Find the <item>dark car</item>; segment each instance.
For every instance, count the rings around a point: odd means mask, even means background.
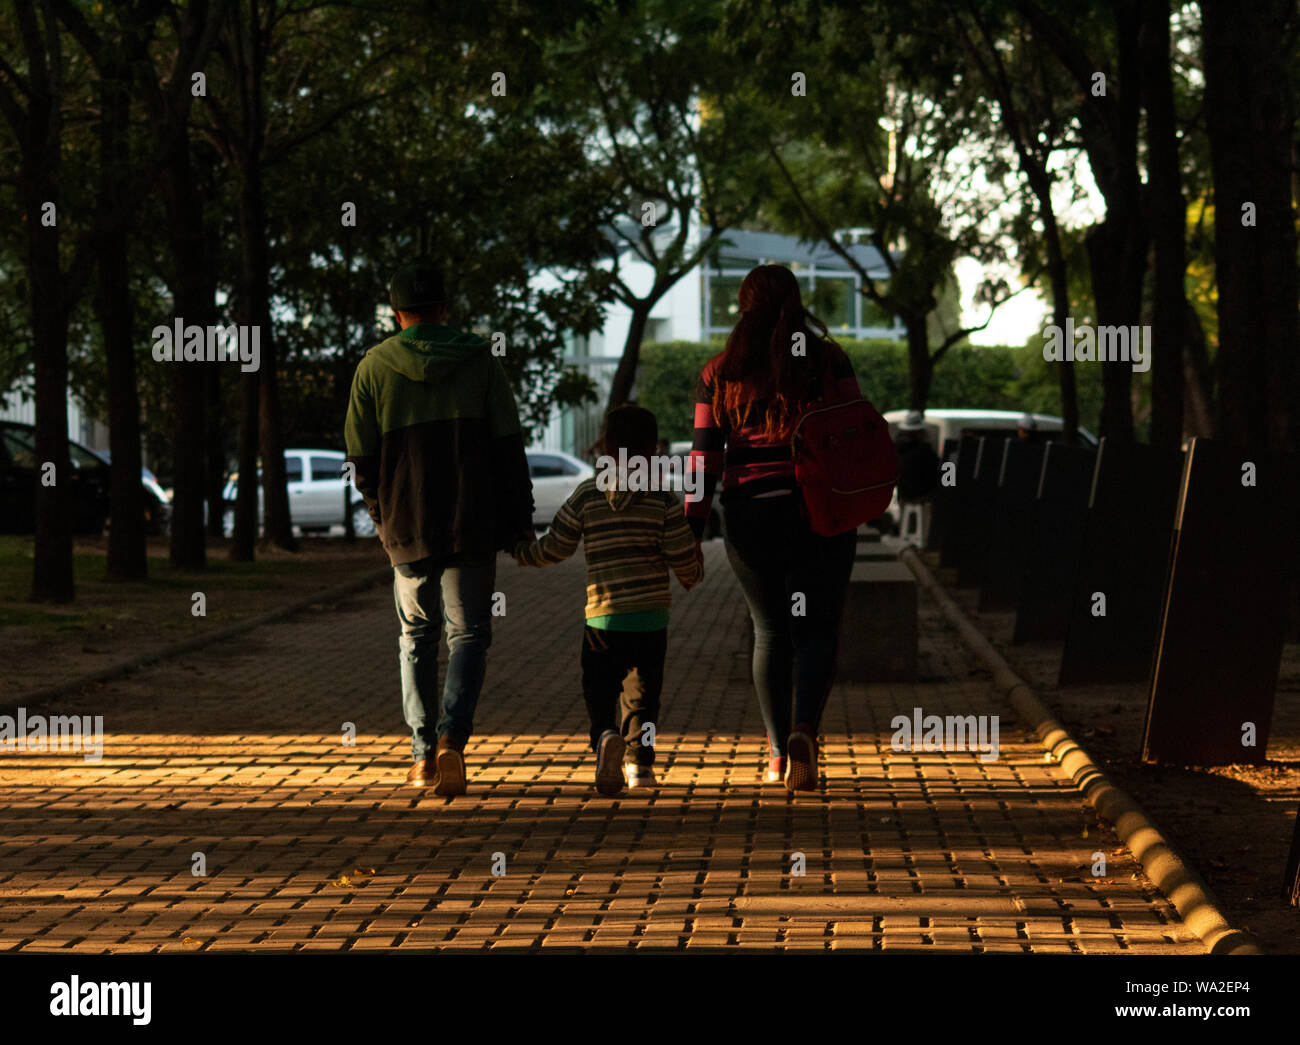
[[[32,426],[16,422],[0,422],[0,533],[31,533],[34,529],[35,490],[41,471],[35,448],[35,430]],[[69,476],[56,476],[57,481],[67,483],[69,490],[68,500],[74,533],[92,535],[102,534],[109,516],[109,464],[99,456],[70,439],[67,446],[72,469]],[[142,482],[147,523],[152,531],[165,522],[166,506],[157,504],[157,497]]]

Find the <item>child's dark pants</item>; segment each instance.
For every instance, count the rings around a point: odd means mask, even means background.
[[[591,745],[594,751],[602,733],[611,729],[619,731],[627,745],[625,761],[647,766],[654,763],[653,729],[659,715],[667,641],[667,629],[645,632],[615,631],[585,627],[581,661],[584,698],[589,712]],[[652,729],[642,731],[648,723]]]

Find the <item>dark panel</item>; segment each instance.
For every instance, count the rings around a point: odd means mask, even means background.
[[[983,437],[979,438],[976,466],[970,495],[963,503],[962,510],[966,515],[966,539],[958,555],[956,587],[979,587],[983,577],[993,529],[993,518],[996,495],[1006,446],[1009,441],[1006,437]]]
[[[1183,457],[1182,451],[1157,449],[1141,444],[1116,444],[1104,439],[1099,453],[1059,677],[1060,686],[1096,683],[1141,682],[1149,678],[1168,569]],[[1094,616],[1094,592],[1105,594],[1105,616]]]
[[[1014,609],[1017,604],[1023,575],[1021,569],[1030,532],[1033,509],[1046,446],[1041,442],[1017,439],[1008,441],[994,504],[992,532],[981,587],[979,606],[980,611]]]
[[[965,505],[973,495],[975,468],[979,450],[979,443],[975,437],[965,436],[959,441],[956,459],[956,485],[948,489],[945,498],[946,509],[942,529],[942,543],[940,547],[940,566],[945,568],[958,566],[965,545],[969,542],[968,525],[970,516]]]
[[[1064,639],[1079,556],[1082,546],[1084,522],[1096,455],[1093,449],[1052,442],[1047,444],[1021,575],[1021,582],[1013,642]]]
[[[925,550],[938,551],[943,547],[945,529],[954,509],[955,488],[945,486],[941,480],[931,495],[931,517],[925,545]],[[955,461],[959,444],[957,439],[947,439],[944,444],[941,455],[941,468],[940,475],[942,479],[942,462]]]
[[[1192,440],[1182,474],[1170,575],[1165,594],[1151,680],[1142,758],[1147,761],[1203,765],[1264,762],[1286,624],[1286,587],[1295,574],[1296,536],[1300,529],[1296,479],[1300,464],[1295,456],[1240,452],[1202,439]],[[1247,460],[1256,466],[1256,486],[1242,485],[1243,465]],[[1243,724],[1255,726],[1254,746],[1243,745]]]

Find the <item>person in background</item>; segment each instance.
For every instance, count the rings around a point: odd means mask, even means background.
[[[900,504],[925,500],[931,495],[939,480],[939,457],[927,437],[923,413],[911,411],[899,425],[895,446],[899,463],[899,477],[897,488]]]

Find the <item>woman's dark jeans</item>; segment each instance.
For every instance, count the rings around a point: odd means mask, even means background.
[[[729,559],[744,592],[754,626],[753,679],[773,756],[784,756],[792,725],[807,724],[817,730],[834,674],[845,593],[855,557],[856,535],[854,531],[828,538],[813,533],[803,517],[801,496],[796,492],[789,495],[756,499],[736,497],[724,504],[726,547]]]

